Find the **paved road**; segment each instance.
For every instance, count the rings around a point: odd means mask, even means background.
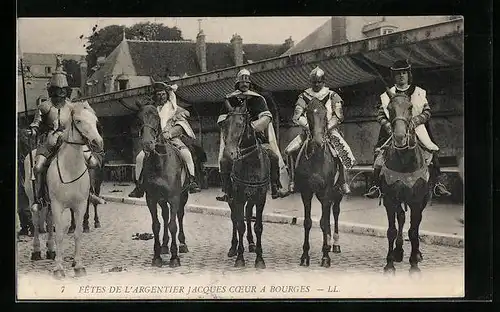
[[[191,213],[185,215],[185,232],[189,253],[181,255],[181,267],[172,270],[167,265],[162,268],[151,268],[153,241],[132,240],[132,235],[136,233],[151,232],[151,220],[148,208],[141,206],[112,203],[99,207],[100,219],[102,227],[98,229],[91,228],[91,232],[83,236],[83,261],[87,271],[84,281],[122,279],[129,275],[146,274],[157,275],[174,273],[178,276],[193,278],[203,275],[210,274],[212,284],[214,276],[226,276],[221,280],[228,280],[247,275],[257,278],[263,274],[276,274],[281,277],[295,275],[314,280],[324,277],[327,271],[329,276],[372,273],[381,275],[387,249],[387,239],[361,235],[340,233],[342,254],[330,254],[333,264],[328,270],[320,267],[322,237],[321,230],[316,226],[311,231],[311,266],[307,268],[300,267],[298,263],[302,252],[303,226],[264,223],[263,248],[267,269],[256,274],[256,269],[252,266],[256,255],[245,253],[247,267],[243,269],[233,268],[234,260],[227,257],[231,234],[231,221],[225,217]],[[464,249],[449,247],[420,244],[424,259],[421,265],[422,272],[440,272],[445,268],[454,272],[452,276],[463,274]],[[34,262],[30,260],[32,244],[30,239],[18,243],[18,270],[20,280],[34,273],[45,277],[53,268],[53,261],[45,260]],[[72,280],[71,257],[74,251],[72,235],[66,235],[64,243],[65,268],[68,278]],[[406,241],[404,262],[396,265],[399,275],[407,275],[410,244]],[[126,269],[121,273],[103,273],[116,266]],[[66,211],[66,221],[69,226],[69,211]],[[168,260],[170,255],[163,255],[164,260]],[[43,258],[46,252],[42,249]]]

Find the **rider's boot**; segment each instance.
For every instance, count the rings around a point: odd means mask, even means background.
[[[342,165],[342,170],[340,170],[340,181],[342,182],[341,189],[342,193],[345,194],[349,194],[351,191],[350,187],[346,179],[347,173],[346,175],[346,170]]]
[[[230,174],[223,171],[221,171],[220,176],[221,174],[222,190],[224,194],[222,196],[218,196],[215,198],[219,201],[223,201],[228,202],[230,201],[229,191],[230,185]]]
[[[379,167],[375,167],[373,173],[373,184],[369,190],[364,196],[371,199],[379,198],[383,195],[380,189],[380,174],[381,168]]]
[[[268,149],[268,153],[270,161],[270,167],[271,191],[271,195],[272,199],[281,198],[288,196],[289,194],[281,188],[280,177],[279,159],[277,155],[275,155],[273,151],[269,150]]]
[[[198,184],[194,175],[189,174],[188,180],[189,186],[189,193],[194,193],[201,192],[201,189]]]
[[[433,181],[437,181],[439,176],[441,173],[439,159],[437,152],[433,154],[432,163],[432,167],[430,171],[432,176],[431,179]],[[437,182],[434,187],[433,190],[434,194],[436,197],[445,196],[450,196],[451,192],[447,190],[447,189],[443,183]]]
[[[41,211],[43,204],[43,197],[42,190],[43,192],[44,173],[45,165],[47,160],[45,156],[39,155],[36,160],[34,165],[33,171],[35,178],[34,185],[34,189],[33,191],[35,196],[35,200],[31,208],[31,212],[36,212]]]
[[[145,191],[143,188],[143,170],[140,171],[139,177],[135,182],[136,185],[134,189],[127,197],[140,198],[144,197]]]
[[[91,204],[95,205],[102,204],[106,204],[106,201],[102,198],[91,192],[89,196],[89,200]]]

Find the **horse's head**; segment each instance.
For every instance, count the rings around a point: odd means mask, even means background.
[[[250,131],[250,123],[249,116],[246,105],[236,106],[238,107],[232,107],[226,99],[225,104],[228,111],[227,117],[222,126],[225,140],[225,147],[224,152],[229,158],[235,160],[238,156],[238,151],[240,148],[255,144],[255,136],[253,131]]]
[[[98,119],[94,110],[90,106],[87,102],[77,104],[72,110],[71,113],[72,119],[72,123],[77,130],[90,147],[94,150],[101,151],[103,150],[103,139],[98,128]]]
[[[393,135],[394,143],[395,147],[400,148],[405,148],[410,145],[410,141],[414,135],[414,129],[410,129],[410,123],[412,116],[412,105],[411,101],[409,97],[403,93],[399,94],[395,94],[388,90],[387,92],[390,98],[390,101],[387,107],[389,114],[389,120],[393,129]],[[412,137],[409,137],[411,133]]]
[[[145,104],[147,105],[142,106],[137,115],[138,120],[139,132],[139,136],[141,140],[142,145],[145,152],[151,152],[155,147],[156,141],[161,133],[160,117],[156,106],[149,104]]]
[[[327,125],[327,110],[324,104],[320,100],[313,98],[307,106],[305,110],[310,132],[312,137],[312,141],[315,145],[319,146],[323,146],[325,141],[325,137]]]

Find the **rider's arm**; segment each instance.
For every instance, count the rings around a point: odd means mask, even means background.
[[[42,116],[41,111],[40,109],[36,109],[34,118],[33,122],[29,125],[29,129],[36,132],[37,134],[39,131],[40,125],[42,121]]]
[[[423,99],[425,104],[424,104],[422,112],[418,115],[413,117],[412,120],[413,125],[416,126],[427,123],[430,120],[431,116],[431,111],[430,107],[426,98],[426,94],[425,90],[421,90],[421,96]]]
[[[333,92],[330,96],[331,103],[333,112],[331,119],[329,120],[328,129],[332,129],[340,124],[344,121],[344,115],[342,105],[343,101],[338,94],[337,94]]]
[[[308,124],[307,119],[304,115],[304,111],[306,106],[306,103],[302,96],[303,95],[300,95],[296,103],[294,111],[294,115],[292,117],[292,121],[296,124],[305,128],[308,128]]]
[[[257,97],[255,102],[253,106],[252,104],[252,109],[258,114],[257,116],[257,120],[252,121],[251,124],[255,131],[260,132],[266,130],[273,117],[271,113],[268,108],[266,101],[265,101],[264,97]]]

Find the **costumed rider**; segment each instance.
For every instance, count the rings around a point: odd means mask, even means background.
[[[436,181],[441,172],[438,155],[439,151],[439,147],[435,144],[430,130],[429,123],[431,116],[431,112],[429,104],[426,97],[426,91],[412,83],[412,78],[411,65],[406,61],[397,60],[391,68],[391,75],[396,84],[389,89],[393,94],[405,93],[410,99],[412,104],[412,113],[413,117],[410,123],[410,127],[413,127],[421,145],[432,155],[430,175],[432,181]],[[385,143],[391,138],[393,132],[387,109],[390,99],[388,94],[385,91],[380,97],[380,105],[378,109],[377,120],[381,126],[378,140],[374,150],[375,155],[373,179],[373,184],[365,196],[369,198],[378,198],[383,196],[380,189],[380,175],[381,169],[384,163],[384,150],[389,145]],[[436,183],[434,187],[433,191],[436,196],[449,196],[451,194],[442,183]]]
[[[282,171],[280,168],[280,163],[284,166],[280,151],[276,141],[276,138],[272,121],[273,117],[263,96],[254,91],[250,90],[251,84],[250,73],[247,69],[243,69],[238,72],[235,87],[235,91],[225,97],[232,107],[237,107],[242,105],[246,105],[249,112],[252,126],[256,133],[257,139],[263,148],[265,148],[269,156],[270,162],[271,196],[273,199],[286,197],[290,194],[281,188],[280,175]],[[225,159],[223,153],[225,145],[225,139],[221,130],[219,157],[219,168],[222,178],[222,184],[223,196],[217,196],[217,200],[224,201],[228,201],[228,188],[230,181],[231,162]],[[222,130],[224,123],[227,117],[227,109],[224,105],[218,118],[217,123]]]
[[[311,87],[300,94],[296,103],[292,121],[296,124],[302,127],[304,131],[293,139],[285,149],[285,154],[290,155],[295,152],[300,148],[310,132],[308,122],[305,113],[305,109],[311,100],[315,98],[321,101],[325,106],[327,110],[327,130],[328,128],[327,138],[333,147],[343,166],[343,170],[340,170],[340,174],[339,178],[342,184],[341,191],[346,194],[350,193],[350,187],[346,180],[346,169],[350,169],[354,165],[356,160],[352,152],[350,147],[343,137],[339,130],[339,126],[344,120],[343,107],[343,100],[337,93],[325,86],[325,72],[320,68],[316,67],[309,74]],[[291,178],[289,188],[292,193],[294,189],[294,182]]]
[[[35,163],[33,170],[35,178],[35,190],[36,198],[32,208],[33,211],[40,211],[44,201],[43,193],[45,182],[45,174],[49,164],[48,160],[53,158],[59,147],[62,142],[62,135],[67,127],[71,124],[71,108],[82,103],[80,102],[71,102],[69,98],[71,94],[71,89],[68,85],[66,74],[63,70],[62,60],[61,56],[57,56],[56,70],[54,71],[48,86],[48,92],[49,100],[44,100],[40,97],[37,102],[38,109],[35,112],[34,120],[26,131],[27,134],[34,137],[38,135],[46,134],[45,138],[36,150]],[[95,146],[93,151],[87,146],[83,153],[86,163],[89,168],[102,167],[104,151],[98,151]],[[94,194],[91,188],[90,198],[90,202],[94,204],[102,204],[106,202]]]
[[[201,189],[196,181],[195,174],[195,165],[190,150],[181,139],[182,136],[188,136],[195,140],[195,135],[187,119],[190,115],[188,111],[177,104],[176,96],[174,92],[177,90],[177,85],[168,85],[162,82],[153,82],[153,99],[154,103],[157,107],[161,121],[161,127],[164,138],[168,140],[179,150],[181,157],[184,161],[188,170],[188,189],[190,193],[200,192]],[[136,188],[127,196],[131,197],[140,198],[144,196],[145,191],[143,187],[143,163],[145,155],[142,149],[136,157],[136,166],[135,170],[136,180]]]

